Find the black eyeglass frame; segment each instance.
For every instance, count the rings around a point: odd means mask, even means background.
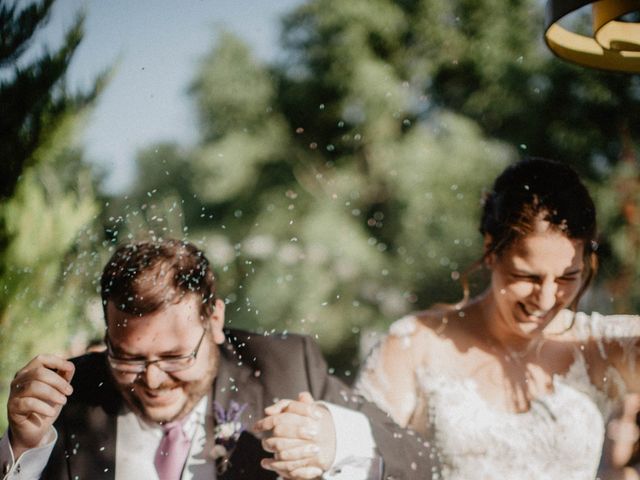
[[[109,338],[108,331],[105,331],[104,341],[107,348],[107,355],[111,368],[119,373],[124,374],[138,375],[146,371],[149,366],[153,364],[166,373],[170,373],[182,371],[188,369],[193,365],[208,330],[210,329],[203,325],[203,332],[197,344],[192,352],[188,354],[174,357],[163,357],[153,360],[132,360],[120,358],[115,355]],[[127,366],[135,370],[123,370],[122,366]],[[168,369],[166,362],[169,362]],[[171,362],[175,363],[171,366]]]

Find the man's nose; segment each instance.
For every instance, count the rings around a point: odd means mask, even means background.
[[[144,382],[147,387],[152,389],[157,388],[166,380],[167,374],[162,370],[154,363],[147,365],[146,369],[140,375]]]

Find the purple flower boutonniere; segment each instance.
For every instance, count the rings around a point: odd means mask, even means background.
[[[242,405],[232,400],[229,409],[225,410],[218,402],[214,402],[214,412],[216,423],[214,431],[214,446],[210,454],[214,459],[218,475],[224,474],[230,464],[229,460],[232,453],[241,434],[245,429],[240,419],[243,412],[247,406],[246,402]]]

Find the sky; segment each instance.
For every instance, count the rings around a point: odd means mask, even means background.
[[[73,23],[75,16],[83,10],[85,14],[85,35],[68,70],[67,83],[71,91],[88,87],[98,74],[112,67],[116,68],[111,79],[84,127],[79,140],[89,160],[107,173],[103,187],[111,194],[123,193],[135,176],[134,160],[137,151],[158,141],[174,141],[186,146],[191,145],[197,140],[195,109],[186,92],[195,74],[199,61],[215,44],[216,32],[225,29],[235,33],[248,43],[257,57],[265,61],[273,60],[279,52],[280,17],[300,4],[303,0],[58,0],[54,5],[48,25],[37,35],[48,48],[59,46],[65,32]]]

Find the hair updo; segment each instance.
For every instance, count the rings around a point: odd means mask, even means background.
[[[543,221],[548,222],[551,229],[563,233],[570,239],[582,241],[584,246],[585,280],[573,307],[592,279],[597,266],[595,251],[597,247],[596,238],[596,212],[592,198],[575,171],[566,164],[539,158],[529,158],[507,167],[496,179],[492,190],[485,198],[480,227],[481,234],[488,240],[483,259],[492,254],[499,255],[520,239],[533,232],[538,222]]]

